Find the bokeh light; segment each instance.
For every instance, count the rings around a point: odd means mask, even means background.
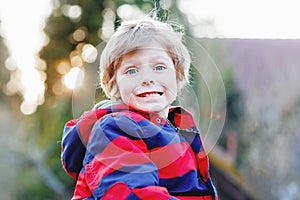
[[[97,59],[98,53],[97,48],[90,44],[86,44],[83,46],[82,53],[82,58],[85,62],[89,63],[93,63]]]
[[[70,18],[70,19],[74,21],[78,21],[80,19],[82,12],[81,7],[77,5],[63,5],[62,8],[62,13],[66,16]]]
[[[20,94],[22,96],[23,100],[20,107],[20,111],[25,115],[33,114],[36,110],[38,105],[41,105],[44,101],[46,74],[44,71],[46,67],[45,61],[41,60],[38,55],[39,50],[47,43],[47,38],[42,29],[45,25],[45,22],[51,11],[51,7],[50,0],[44,0],[36,1],[32,0],[24,1],[10,0],[12,1],[0,1],[0,13],[2,30],[1,34],[5,38],[5,42],[9,50],[10,55],[5,62],[5,67],[11,71],[10,79],[4,88],[4,92],[8,95]],[[39,8],[32,12],[32,5]],[[35,27],[31,25],[35,23]]]
[[[75,89],[81,86],[83,82],[85,74],[83,69],[82,69],[78,67],[74,67],[64,76],[63,80],[65,85],[70,89]]]

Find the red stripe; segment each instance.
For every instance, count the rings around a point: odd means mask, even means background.
[[[72,198],[72,200],[79,200],[85,198],[86,198],[92,195],[92,193],[85,181],[85,178],[83,173],[80,173],[78,179],[76,183],[76,186],[74,194]]]
[[[166,188],[158,186],[147,186],[149,187],[139,188],[133,188],[132,190],[135,195],[144,200],[152,200],[156,199],[163,200],[169,200],[170,198],[170,196]]]
[[[96,156],[92,162],[86,165],[86,169],[87,179],[90,184],[91,189],[93,190],[96,188],[103,177],[123,167],[143,164],[151,162],[146,151],[146,147],[145,143],[141,140],[131,140],[126,137],[120,136],[107,145],[105,149],[100,154]]]
[[[195,126],[194,120],[192,115],[186,111],[185,110],[183,114],[179,113],[175,113],[176,125],[178,127],[182,129],[187,129],[191,128]]]
[[[76,125],[76,123],[80,120],[78,119],[74,119],[69,121],[66,123],[66,124],[67,127],[71,127]]]
[[[124,200],[128,197],[131,192],[130,188],[124,183],[117,183],[114,185],[109,189],[108,189],[103,197],[103,200],[114,200],[112,199]]]
[[[98,117],[95,111],[91,111],[93,112],[85,112],[82,116],[82,118],[80,122],[79,129],[79,133],[82,141],[85,146],[89,140],[91,130],[95,123],[98,119]]]
[[[192,170],[197,170],[197,166],[195,157],[193,152],[188,142],[172,144],[166,146],[157,148],[152,151],[150,156],[152,161],[155,163],[159,170],[159,177],[162,178],[170,178],[177,177],[183,175]]]
[[[198,165],[198,169],[200,172],[200,174],[204,182],[205,182],[210,178],[209,171],[209,161],[208,157],[205,152],[206,151],[202,151],[197,154],[196,153],[196,157]]]
[[[102,117],[103,116],[108,113],[108,110],[106,109],[98,109],[94,111],[91,112],[95,112],[95,114],[97,118],[98,119]]]

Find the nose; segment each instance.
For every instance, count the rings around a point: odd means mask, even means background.
[[[140,75],[140,79],[142,87],[143,86],[148,86],[155,83],[155,72],[154,74],[151,66],[152,65],[145,65],[141,70]]]
[[[143,81],[142,81],[141,85],[143,86],[147,86],[151,84],[154,84],[154,81],[152,80],[145,80]]]

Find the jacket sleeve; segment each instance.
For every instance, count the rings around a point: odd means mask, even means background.
[[[176,199],[170,195],[166,188],[158,186],[159,183],[158,170],[156,166],[151,160],[147,145],[143,139],[143,133],[141,128],[137,122],[126,116],[120,115],[108,116],[96,123],[92,131],[92,135],[87,146],[87,151],[84,160],[84,165],[76,185],[74,196],[77,196],[88,187],[95,199],[159,199],[163,200]]]
[[[101,111],[89,111],[84,113],[79,119],[72,120],[66,123],[63,133],[62,140],[62,149],[61,156],[62,164],[66,172],[73,178],[77,178],[83,165],[82,164],[86,150],[86,146],[90,136],[92,128],[98,119],[102,115]]]
[[[78,175],[82,167],[82,164],[84,157],[86,149],[79,134],[79,120],[72,120],[68,122],[67,122],[64,128],[62,139],[61,154],[61,158],[62,164],[64,168],[67,173],[68,174],[75,179]]]
[[[197,162],[198,169],[200,174],[201,178],[206,185],[210,190],[214,196],[214,199],[216,200],[218,199],[218,195],[215,187],[210,176],[210,171],[209,160],[208,156],[205,151],[203,147],[203,143],[201,138],[200,135],[197,135],[197,136],[192,144],[192,146],[195,150],[195,154]]]

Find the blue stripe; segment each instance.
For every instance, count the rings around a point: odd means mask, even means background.
[[[193,196],[202,195],[208,195],[211,193],[206,185],[202,180],[198,178],[198,172],[193,170],[179,177],[173,178],[164,179],[160,179],[160,186],[166,187],[170,193],[171,194],[175,196],[180,194],[181,196],[183,195],[190,196],[195,195]]]
[[[143,164],[128,166],[112,173],[102,178],[102,179],[98,186],[93,192],[95,196],[99,197],[104,195],[105,191],[106,191],[115,184],[119,182],[124,182],[130,188],[138,188],[156,185],[158,185],[158,173],[153,164],[154,163],[145,163],[147,164]],[[149,171],[149,169],[153,169]]]
[[[139,187],[137,188],[156,185],[160,184],[159,183],[158,172],[154,164],[152,163],[146,163],[144,164],[135,165],[131,166],[127,166],[112,173],[104,177],[102,182],[105,186],[107,184],[112,185],[120,181],[126,183],[129,187],[130,188],[134,188]]]
[[[195,153],[195,154],[199,153],[199,152],[204,150],[202,144],[201,145],[200,135],[199,133],[195,131],[191,131],[187,130],[178,129],[179,132],[191,146],[192,148]]]
[[[82,167],[82,163],[85,153],[85,147],[82,142],[80,138],[79,134],[77,130],[77,123],[76,127],[72,127],[72,128],[65,126],[64,133],[65,133],[63,137],[62,144],[64,148],[64,150],[62,153],[62,158],[65,164],[65,167],[68,172],[74,172],[79,173]]]
[[[87,151],[91,154],[95,156],[101,153],[109,143],[116,138],[121,137],[119,136],[124,136],[132,140],[136,140],[140,138],[139,133],[141,133],[141,131],[137,124],[126,116],[122,115],[117,115],[119,116],[108,116],[104,118],[104,119],[97,122],[94,126],[92,130],[92,134],[90,140],[90,141],[87,146]]]
[[[130,195],[125,199],[128,200],[143,200],[141,199],[134,194],[135,193],[130,193]]]

